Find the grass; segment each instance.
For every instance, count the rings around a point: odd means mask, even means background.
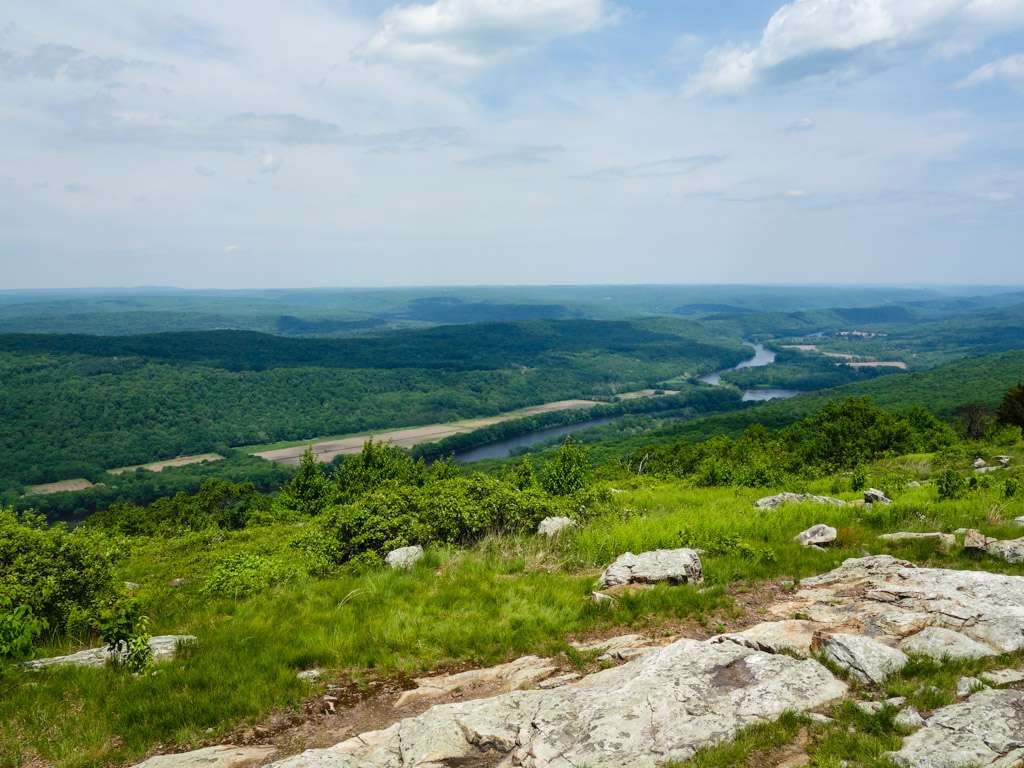
[[[1024,513],[1024,500],[1004,500],[995,485],[959,501],[938,501],[933,485],[898,493],[893,507],[871,509],[794,504],[769,512],[754,510],[753,500],[775,490],[691,488],[679,483],[636,480],[619,484],[619,491],[592,521],[555,542],[526,538],[492,538],[466,551],[435,549],[411,572],[376,571],[359,575],[305,576],[296,565],[293,577],[245,600],[213,599],[201,592],[205,577],[228,555],[243,552],[267,555],[287,564],[298,556],[285,545],[302,527],[289,525],[131,542],[119,577],[139,584],[138,595],[153,620],[153,633],[189,633],[200,640],[151,674],[136,678],[107,669],[64,669],[35,673],[0,670],[0,768],[35,762],[66,768],[90,768],[132,761],[162,745],[165,750],[215,742],[238,726],[257,722],[274,709],[298,707],[313,691],[295,672],[317,665],[333,676],[357,681],[409,676],[440,667],[492,664],[529,653],[570,656],[566,640],[596,632],[677,630],[681,621],[698,621],[713,631],[740,611],[729,596],[765,580],[802,577],[831,569],[848,557],[887,552],[923,564],[1024,574],[1024,566],[939,549],[931,541],[886,546],[876,536],[894,530],[950,530],[968,526],[1005,539],[1021,535],[1011,519]],[[690,766],[758,765],[758,755],[777,748],[789,735],[806,729],[816,765],[882,766],[881,757],[899,738],[881,715],[873,719],[841,708],[835,728],[788,719],[745,733],[737,742],[700,754]],[[680,546],[684,540],[705,542],[705,588],[663,586],[623,596],[611,607],[588,600],[599,570],[621,553]],[[887,686],[887,695],[904,695],[926,710],[946,701],[961,667],[937,670],[917,661]],[[791,538],[821,521],[839,530],[836,546],[823,551],[798,547]],[[828,493],[829,480],[799,489]],[[190,579],[184,587],[171,588],[169,580]]]

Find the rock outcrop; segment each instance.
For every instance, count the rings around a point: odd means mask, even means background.
[[[800,494],[789,492],[785,492],[776,495],[762,498],[755,502],[755,507],[759,509],[775,509],[787,503],[813,503],[836,506],[846,506],[846,502],[840,499],[826,496],[818,496],[810,494]]]
[[[697,550],[685,549],[651,551],[637,555],[627,552],[614,561],[600,577],[600,586],[604,588],[634,583],[649,584],[660,582],[667,582],[679,584],[694,584],[703,582],[703,574],[701,561]]]
[[[815,647],[823,656],[861,682],[879,686],[886,678],[902,669],[909,661],[908,657],[900,651],[870,637],[846,633],[819,634],[815,639]]]
[[[424,549],[419,545],[400,548],[392,551],[387,554],[385,560],[388,566],[393,569],[409,570],[424,556]]]
[[[880,504],[887,505],[892,504],[892,500],[881,490],[873,488],[869,488],[864,493],[864,502],[867,504]]]
[[[731,738],[745,727],[776,718],[786,711],[808,711],[831,703],[843,697],[847,687],[816,661],[762,653],[731,642],[712,643],[692,640],[681,640],[624,665],[590,675],[579,682],[551,690],[520,691],[488,699],[436,706],[416,718],[404,720],[382,731],[367,733],[325,750],[312,750],[272,765],[278,768],[435,768],[458,765],[497,765],[530,768],[653,768],[668,761],[689,759],[699,749]]]
[[[239,747],[232,745],[220,745],[185,753],[155,756],[133,767],[136,768],[248,768],[262,764],[276,752],[276,747],[260,746]]]
[[[537,533],[544,536],[553,537],[558,535],[566,531],[576,527],[576,523],[571,519],[567,517],[548,517],[541,521],[538,527]]]
[[[438,700],[456,691],[463,691],[481,688],[493,693],[509,692],[532,687],[542,680],[551,676],[558,670],[557,666],[552,660],[535,656],[527,656],[502,665],[447,675],[419,678],[415,680],[418,687],[402,693],[394,705],[400,707],[411,704]]]
[[[66,665],[90,667],[103,667],[107,662],[111,655],[107,647],[103,646],[77,652],[69,655],[38,659],[25,662],[21,665],[27,669],[41,669],[46,667]],[[173,658],[180,644],[195,641],[196,637],[189,635],[167,635],[152,637],[149,643],[153,660],[157,662],[169,660]]]
[[[977,659],[996,655],[995,651],[987,645],[979,642],[959,632],[938,626],[930,626],[906,638],[900,645],[901,650],[908,654],[928,656],[937,660],[947,659]]]
[[[967,765],[982,768],[992,766],[1014,766],[1024,759],[1024,692],[1012,690],[986,690],[973,694],[968,701],[939,709],[927,720],[924,727],[904,739],[901,749],[890,756],[896,764],[908,768],[962,768]]]

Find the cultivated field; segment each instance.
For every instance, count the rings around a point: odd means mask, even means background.
[[[93,483],[86,479],[82,478],[76,478],[67,480],[50,483],[28,486],[25,488],[25,495],[44,495],[63,492],[72,492],[85,490],[93,487]]]
[[[145,464],[122,467],[108,470],[110,474],[118,475],[131,472],[140,469],[153,472],[160,472],[168,468],[178,467],[207,462],[219,461],[225,459],[222,455],[215,453],[207,453],[194,455],[177,457],[173,459],[158,461]]]

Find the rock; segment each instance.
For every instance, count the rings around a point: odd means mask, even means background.
[[[910,728],[914,729],[919,728],[925,725],[925,720],[917,710],[913,707],[908,707],[901,710],[894,719],[895,724],[905,728]]]
[[[174,578],[169,581],[168,585],[173,588],[178,588],[190,584],[192,580],[185,578]]]
[[[988,537],[973,529],[967,529],[964,533],[964,549],[973,550],[987,550],[989,545],[998,541]]]
[[[1007,468],[1010,466],[1012,460],[1010,456],[1002,455],[993,457],[993,460],[1002,466],[1002,467]]]
[[[864,500],[865,504],[874,504],[876,503],[886,505],[892,504],[892,502],[883,491],[873,488],[869,488],[864,493]]]
[[[1024,671],[1016,669],[1004,669],[998,670],[988,671],[981,673],[981,679],[990,685],[999,687],[1016,684],[1024,681]]]
[[[803,579],[800,588],[789,600],[769,607],[769,614],[783,618],[799,615],[839,631],[893,638],[894,642],[933,625],[955,630],[1004,654],[1024,649],[1024,577],[994,573],[916,567],[887,555],[848,559],[841,567],[820,576]]]
[[[823,714],[812,712],[806,716],[813,722],[820,725],[829,725],[833,723],[834,719]]]
[[[593,674],[572,686],[547,690],[518,691],[488,699],[436,706],[416,718],[406,719],[382,731],[364,734],[325,750],[311,750],[275,764],[276,768],[435,768],[458,765],[493,765],[558,768],[586,765],[590,768],[646,768],[691,758],[698,749],[732,738],[744,727],[777,719],[785,711],[806,711],[829,705],[844,696],[847,687],[815,661],[761,653],[733,643],[712,643],[683,639],[626,664]]]
[[[541,681],[537,687],[542,690],[548,690],[564,686],[580,680],[582,676],[578,673],[573,672],[560,675]]]
[[[600,652],[597,661],[622,661],[629,660],[652,650],[652,640],[641,635],[631,634],[585,643],[570,643],[576,650],[588,653]]]
[[[972,465],[974,469],[979,469],[987,467],[987,463],[984,459],[979,457],[974,461]]]
[[[220,745],[185,753],[153,756],[133,768],[248,768],[262,763],[271,757],[276,751],[276,746],[257,746],[239,747],[232,745]]]
[[[894,708],[902,708],[906,703],[905,697],[896,697],[881,701],[859,701],[854,703],[859,709],[867,714],[876,714],[886,707]]]
[[[855,678],[864,683],[879,685],[889,676],[900,670],[909,660],[905,654],[870,637],[845,633],[820,634],[815,637],[815,649],[821,652],[829,661],[846,670]]]
[[[907,488],[910,489],[917,489],[922,487],[922,484],[918,481],[915,480],[908,483]]]
[[[810,494],[798,494],[789,492],[785,492],[776,495],[762,498],[755,502],[755,507],[759,509],[775,509],[787,503],[813,503],[836,506],[846,506],[846,502],[840,499],[824,496],[818,496]]]
[[[385,560],[388,566],[393,569],[401,569],[405,570],[410,569],[424,556],[424,550],[420,545],[398,548],[387,554]]]
[[[1002,467],[989,466],[984,467],[973,470],[977,473],[982,474],[986,474],[999,471]]]
[[[837,529],[823,524],[818,524],[802,532],[794,537],[794,541],[798,542],[804,546],[815,546],[828,544],[834,542],[837,536]]]
[[[127,591],[132,592],[139,590],[139,584],[131,581],[124,581],[123,584],[124,587]]]
[[[905,639],[900,645],[901,650],[909,654],[924,655],[938,660],[947,659],[975,659],[997,655],[992,648],[959,632],[941,627],[931,626]]]
[[[965,698],[978,690],[986,687],[982,681],[977,678],[964,676],[958,679],[956,687],[956,694],[958,698]]]
[[[1024,562],[1024,538],[1002,541],[990,540],[984,550],[991,555],[1002,559],[1011,564],[1018,564]]]
[[[815,634],[823,626],[814,622],[799,620],[782,621],[761,623],[738,633],[721,635],[713,638],[709,642],[735,642],[750,648],[771,653],[794,653],[803,657],[809,657]]]
[[[37,670],[47,667],[65,665],[91,667],[101,667],[106,664],[110,656],[107,646],[84,650],[69,655],[39,659],[24,662],[21,666],[27,669]],[[173,658],[180,644],[195,641],[196,637],[189,635],[167,635],[151,637],[149,644],[154,662],[166,661]]]
[[[576,527],[576,523],[572,519],[565,517],[548,517],[541,521],[538,527],[537,533],[544,536],[553,537],[558,535],[565,531]]]
[[[653,583],[666,581],[677,584],[682,583],[694,584],[703,582],[702,565],[698,553],[692,549],[649,551],[638,555],[628,552],[621,556],[607,568],[600,578],[601,587],[609,587],[635,583]]]
[[[1024,526],[1024,516],[1020,516],[1015,518],[1014,519],[1014,523],[1015,523],[1020,526]]]
[[[315,669],[304,670],[297,673],[297,678],[304,681],[311,682],[318,680],[322,675],[322,670],[313,668]]]
[[[942,708],[934,713],[926,722],[926,726],[904,739],[901,750],[889,755],[896,764],[905,768],[963,768],[968,765],[982,768],[1000,766],[1010,768],[1024,757],[1024,692],[1008,690],[986,690],[973,695],[968,701]]]
[[[395,703],[396,707],[432,701],[442,698],[457,691],[478,688],[485,688],[491,691],[508,692],[531,687],[556,672],[558,668],[552,660],[535,656],[526,656],[511,662],[491,667],[452,674],[421,678],[416,679],[417,688],[403,692]]]
[[[897,542],[921,540],[934,540],[938,542],[942,549],[948,550],[952,548],[956,542],[955,536],[951,534],[936,532],[916,533],[918,532],[899,532],[897,533],[883,534],[878,537],[881,541]]]

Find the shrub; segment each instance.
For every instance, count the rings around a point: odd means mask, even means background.
[[[968,483],[961,475],[954,470],[950,469],[942,473],[937,480],[937,488],[940,499],[952,500],[962,498],[967,495],[968,487]]]
[[[586,485],[590,471],[589,457],[586,448],[570,438],[567,438],[555,455],[544,467],[541,477],[541,485],[548,493],[558,496],[568,496],[580,490]]]
[[[1020,486],[1019,480],[1015,478],[1009,478],[1004,482],[1003,493],[1005,498],[1012,499],[1018,495]]]
[[[9,658],[17,659],[28,655],[34,646],[37,639],[46,628],[46,621],[36,618],[29,607],[25,605],[14,606],[9,596],[0,595],[0,659]]]
[[[25,620],[41,621],[45,631],[57,636],[67,635],[82,641],[103,608],[113,603],[120,595],[121,590],[113,574],[113,562],[121,554],[119,543],[102,534],[81,530],[72,532],[62,525],[48,527],[43,517],[26,513],[18,517],[12,510],[0,508],[0,589],[11,611],[24,607],[28,612],[18,613]]]
[[[125,599],[117,602],[102,612],[97,622],[97,628],[110,653],[110,661],[113,666],[135,673],[143,671],[152,661],[152,650],[150,646],[149,618],[142,614],[140,603],[132,599]]]
[[[253,594],[288,578],[291,574],[284,566],[268,558],[259,555],[247,553],[239,553],[226,558],[214,569],[202,587],[202,591],[205,595],[224,597],[239,598]]]

